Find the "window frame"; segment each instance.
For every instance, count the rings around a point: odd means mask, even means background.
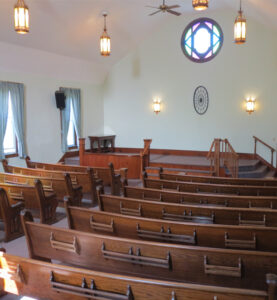
[[[187,25],[183,32],[181,39],[181,47],[183,52],[188,59],[193,62],[198,63],[205,63],[210,61],[216,57],[219,53],[223,45],[224,41],[224,34],[222,29],[220,25],[214,20],[210,18],[197,18],[199,19],[195,19]],[[209,57],[208,58],[202,57],[198,59],[194,58],[193,56],[188,54],[185,48],[186,47],[185,42],[185,38],[189,30],[190,29],[194,28],[192,27],[198,23],[200,23],[199,27],[197,28],[196,33],[199,29],[204,28],[206,29],[212,34],[210,29],[202,23],[206,23],[204,22],[208,22],[210,23],[214,26],[216,26],[219,32],[220,36],[219,42],[219,46],[218,50]],[[210,47],[205,54],[206,54],[213,50],[213,45],[210,46]]]

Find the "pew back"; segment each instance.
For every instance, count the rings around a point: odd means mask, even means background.
[[[90,210],[83,208],[70,206],[65,201],[65,206],[69,228],[80,231],[117,236],[125,238],[149,240],[171,243],[182,244],[188,244],[206,247],[224,248],[243,249],[265,251],[277,251],[277,242],[276,238],[277,232],[277,228],[270,227],[250,226],[238,226],[210,224],[195,224],[164,220],[146,218],[116,214],[107,212]]]
[[[70,264],[104,272],[119,273],[125,275],[133,275],[166,280],[174,280],[178,281],[230,287],[258,289],[267,290],[264,279],[267,273],[277,271],[277,253],[240,250],[218,249],[211,248],[157,243],[105,236],[58,228],[32,222],[30,213],[21,218],[28,246],[30,257],[57,260]]]
[[[149,200],[154,201],[159,201],[177,203],[201,205],[201,204],[217,206],[216,205],[222,206],[235,207],[251,207],[272,208],[277,209],[277,197],[273,196],[248,196],[226,195],[202,193],[193,193],[179,192],[172,190],[165,190],[145,188],[137,187],[125,186],[123,192],[125,197],[141,199]]]
[[[210,223],[232,225],[251,225],[275,227],[277,226],[277,210],[260,208],[240,208],[198,205],[178,204],[144,200],[107,195],[103,195],[103,191],[100,191],[98,197],[98,202],[100,210],[110,212],[128,215],[139,216],[150,218],[164,219],[168,220],[197,223]]]
[[[41,182],[43,186],[44,191],[46,192],[55,193],[58,200],[63,202],[65,196],[69,196],[67,185],[65,179],[59,178],[51,178],[39,177],[39,179]],[[0,173],[0,183],[4,183],[22,185],[27,185],[34,186],[35,182],[35,181],[38,177],[36,176],[27,175],[23,175],[8,173]]]
[[[72,165],[58,164],[53,164],[37,162],[31,161],[29,157],[26,157],[26,164],[28,168],[40,169],[57,171],[70,172],[85,172],[87,171],[87,167],[83,166]],[[93,167],[94,175],[95,177],[100,179],[102,180],[104,185],[110,185],[110,187],[112,183],[111,180],[111,172],[110,167],[106,168],[102,167]],[[122,182],[126,182],[127,180],[127,173],[128,169],[124,168],[122,168],[118,170],[115,170],[115,174],[120,175],[121,177]]]
[[[92,204],[94,204],[94,200],[96,200],[96,189],[97,183],[94,177],[92,168],[87,168],[87,173],[73,172],[67,172],[70,176],[73,186],[82,186],[83,192],[92,200]],[[59,179],[64,179],[65,171],[55,171],[39,169],[33,169],[17,167],[8,165],[7,160],[2,160],[2,164],[4,169],[6,173],[11,173],[15,174],[31,176],[48,178]]]
[[[180,174],[164,173],[162,167],[159,172],[159,178],[165,180],[175,181],[192,182],[204,183],[215,184],[239,185],[261,186],[277,186],[277,180],[272,178],[273,179],[265,178],[267,179],[245,178],[236,178],[226,177],[204,176],[200,176],[190,175]]]
[[[77,300],[92,297],[102,297],[102,299],[135,300],[155,299],[164,300],[175,300],[180,299],[203,300],[211,299],[230,300],[274,300],[272,292],[275,286],[275,275],[267,275],[267,280],[270,284],[266,291],[260,290],[256,290],[228,288],[176,282],[162,281],[136,277],[130,277],[114,274],[99,272],[50,263],[32,259],[24,258],[0,252],[0,258],[1,270],[0,274],[1,282],[1,290],[12,294],[29,296],[34,298],[54,300],[58,299],[71,300]]]
[[[29,209],[36,212],[40,219],[40,223],[51,223],[55,220],[56,216],[56,210],[58,203],[55,193],[45,193],[42,186],[40,180],[36,180],[33,186],[25,185],[18,185],[14,184],[0,183],[0,188],[4,190],[7,194],[12,204],[19,202],[23,203],[25,208]]]
[[[162,189],[172,189],[178,191],[185,192],[200,193],[204,192],[205,193],[212,193],[217,194],[215,193],[230,194],[242,195],[263,196],[277,196],[277,186],[251,186],[235,185],[213,184],[201,183],[193,182],[189,182],[173,181],[165,180],[149,179],[144,176],[143,181],[143,186],[147,188]]]

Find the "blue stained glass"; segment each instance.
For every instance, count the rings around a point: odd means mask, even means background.
[[[192,43],[192,38],[191,37],[186,41],[186,45],[188,45],[191,49]]]
[[[213,46],[218,43],[220,39],[219,38],[217,35],[213,34]]]

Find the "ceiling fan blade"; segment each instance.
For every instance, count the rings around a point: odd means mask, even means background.
[[[162,11],[160,10],[157,11],[153,13],[149,14],[149,16],[152,16]]]
[[[180,8],[180,5],[173,5],[171,6],[167,6],[167,9]]]
[[[152,8],[159,9],[159,7],[151,6],[148,5],[144,7]]]
[[[181,13],[173,11],[169,9],[168,11],[167,9],[167,12],[177,16],[180,16],[181,14]]]

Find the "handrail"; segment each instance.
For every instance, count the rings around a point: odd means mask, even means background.
[[[275,149],[271,146],[260,139],[258,137],[254,136],[253,137],[254,139],[262,144],[267,147],[272,151],[274,152],[277,150]]]
[[[263,145],[268,148],[271,152],[271,165],[274,169],[274,154],[276,151],[276,164],[275,168],[277,169],[277,153],[276,149],[271,146],[260,139],[258,137],[254,136],[253,135],[254,141],[254,154],[256,157],[257,153],[257,142],[261,143]]]
[[[227,167],[232,177],[237,178],[238,176],[238,171],[239,167],[238,166],[239,156],[235,151],[228,139],[214,139],[209,152],[208,151],[207,159],[211,159],[211,172],[217,176],[221,175],[220,174],[221,159],[223,158],[223,163],[225,167]]]

